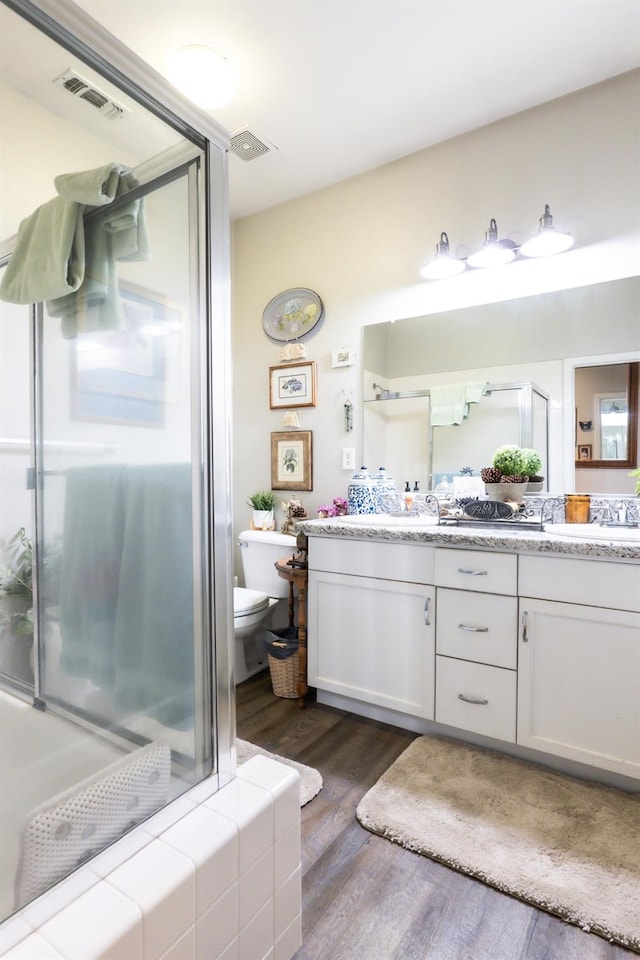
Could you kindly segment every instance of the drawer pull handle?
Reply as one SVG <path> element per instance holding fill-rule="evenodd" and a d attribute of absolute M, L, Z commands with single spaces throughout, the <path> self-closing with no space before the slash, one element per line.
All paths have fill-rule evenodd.
<path fill-rule="evenodd" d="M 458 568 L 457 572 L 463 574 L 468 575 L 479 576 L 488 575 L 488 571 L 484 570 L 476 570 L 464 568 Z"/>
<path fill-rule="evenodd" d="M 478 633 L 484 633 L 488 632 L 489 628 L 485 626 L 480 627 L 461 623 L 458 626 L 461 630 Z"/>
<path fill-rule="evenodd" d="M 424 604 L 424 619 L 425 625 L 430 625 L 430 602 L 431 602 L 429 597 L 426 597 Z"/>
<path fill-rule="evenodd" d="M 528 635 L 527 631 L 528 623 L 528 614 L 525 610 L 522 615 L 521 622 L 521 626 L 522 642 L 527 644 L 528 640 Z"/>
<path fill-rule="evenodd" d="M 484 698 L 471 696 L 460 693 L 457 698 L 467 703 L 478 705 L 487 705 L 489 701 Z"/>

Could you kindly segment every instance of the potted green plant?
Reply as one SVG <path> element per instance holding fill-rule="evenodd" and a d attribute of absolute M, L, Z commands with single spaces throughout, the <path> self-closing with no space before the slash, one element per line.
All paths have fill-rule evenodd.
<path fill-rule="evenodd" d="M 631 477 L 636 478 L 636 495 L 640 496 L 640 467 L 628 472 L 628 476 Z"/>
<path fill-rule="evenodd" d="M 524 471 L 525 459 L 522 449 L 518 445 L 506 444 L 498 447 L 493 455 L 491 467 L 484 467 L 481 471 L 481 477 L 485 484 L 485 490 L 491 499 L 502 501 L 522 502 L 526 490 L 529 477 Z"/>
<path fill-rule="evenodd" d="M 29 681 L 33 679 L 33 591 L 32 568 L 32 545 L 24 528 L 20 528 L 16 534 L 2 547 L 2 555 L 4 563 L 0 565 L 0 661 L 3 671 L 21 679 Z"/>
<path fill-rule="evenodd" d="M 252 515 L 251 528 L 257 530 L 271 530 L 275 528 L 274 514 L 275 496 L 273 492 L 269 490 L 262 490 L 250 495 L 247 499 L 247 504 L 252 507 L 253 511 Z"/>
<path fill-rule="evenodd" d="M 540 455 L 535 449 L 529 448 L 522 448 L 523 461 L 523 473 L 529 476 L 526 493 L 536 493 L 541 491 L 544 483 L 544 476 L 540 475 L 540 470 L 542 465 L 542 461 Z"/>

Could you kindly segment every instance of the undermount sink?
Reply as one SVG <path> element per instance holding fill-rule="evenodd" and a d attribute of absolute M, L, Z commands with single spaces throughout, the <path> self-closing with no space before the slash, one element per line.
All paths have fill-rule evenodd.
<path fill-rule="evenodd" d="M 391 527 L 404 526 L 432 526 L 438 524 L 438 518 L 434 516 L 419 515 L 407 513 L 408 514 L 350 514 L 335 518 L 339 522 L 344 522 L 350 524 L 373 526 L 387 526 Z"/>
<path fill-rule="evenodd" d="M 565 537 L 574 537 L 591 540 L 599 540 L 614 541 L 619 540 L 640 542 L 640 528 L 634 527 L 601 526 L 594 524 L 549 524 L 545 525 L 545 532 Z"/>

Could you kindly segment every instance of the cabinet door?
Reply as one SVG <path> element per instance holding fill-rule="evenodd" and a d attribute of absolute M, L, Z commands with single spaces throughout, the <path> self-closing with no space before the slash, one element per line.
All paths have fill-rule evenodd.
<path fill-rule="evenodd" d="M 520 599 L 521 631 L 519 650 L 517 740 L 519 744 L 630 776 L 640 777 L 640 614 L 540 600 Z"/>
<path fill-rule="evenodd" d="M 435 592 L 433 587 L 409 583 L 310 571 L 308 589 L 308 682 L 315 687 L 415 716 L 433 719 L 434 714 Z"/>

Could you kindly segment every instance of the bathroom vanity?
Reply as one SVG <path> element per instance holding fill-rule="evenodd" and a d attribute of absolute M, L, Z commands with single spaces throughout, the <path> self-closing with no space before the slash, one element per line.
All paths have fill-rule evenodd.
<path fill-rule="evenodd" d="M 640 781 L 640 540 L 579 539 L 535 530 L 494 529 L 355 523 L 339 518 L 298 524 L 309 539 L 308 630 L 308 682 L 318 690 L 318 700 L 420 732 L 441 732 L 567 769 L 578 763 L 608 782 Z"/>

